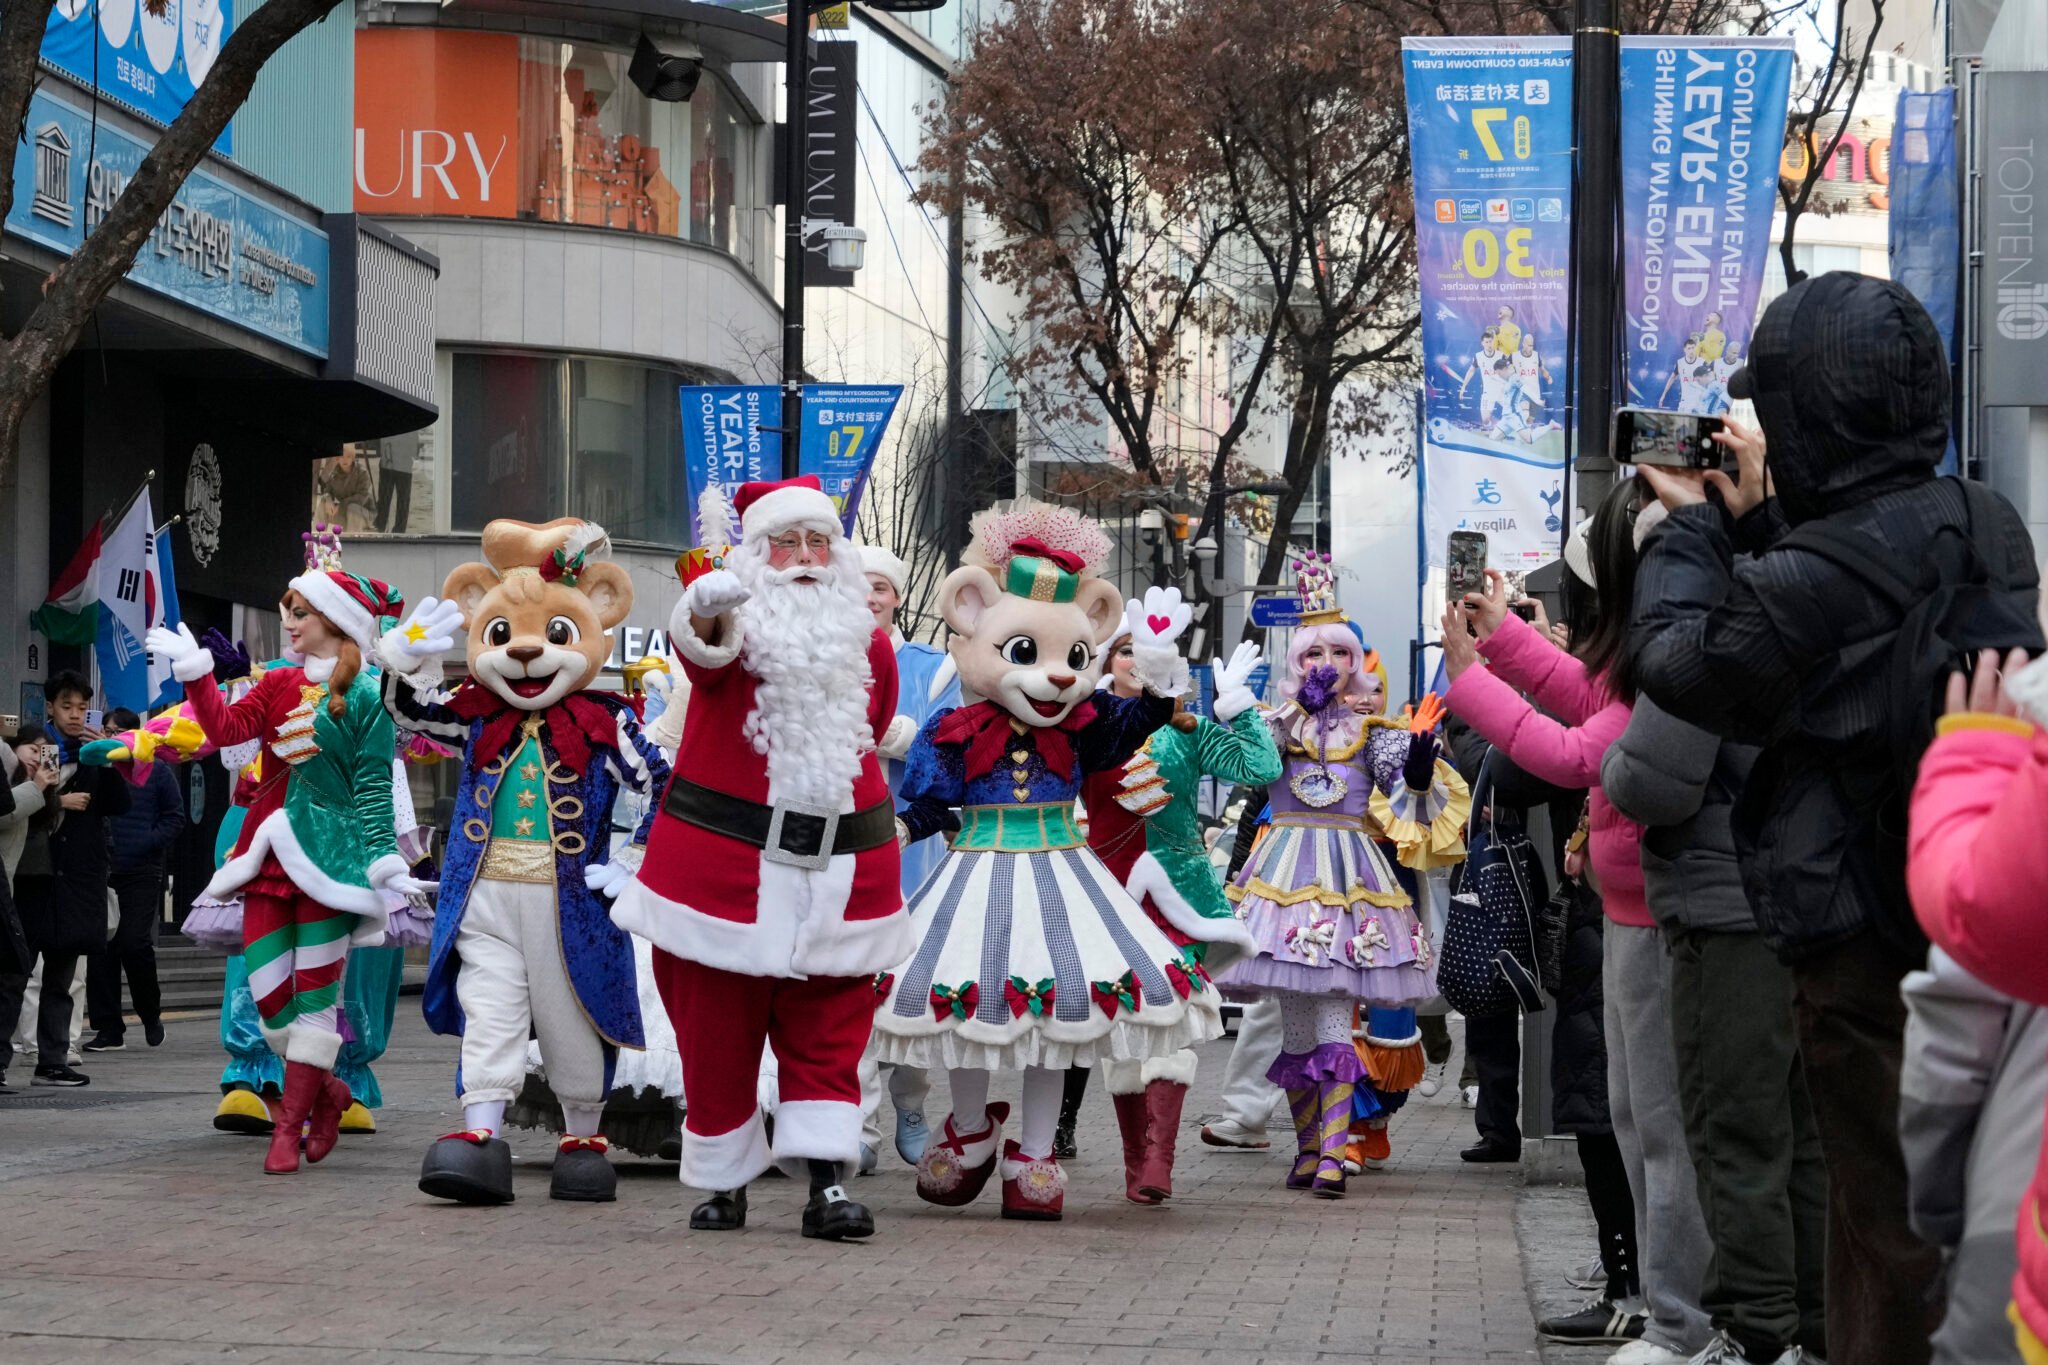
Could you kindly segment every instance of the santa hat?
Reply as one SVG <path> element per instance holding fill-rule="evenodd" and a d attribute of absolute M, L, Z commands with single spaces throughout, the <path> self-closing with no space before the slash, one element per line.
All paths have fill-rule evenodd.
<path fill-rule="evenodd" d="M 386 583 L 347 571 L 341 564 L 341 545 L 338 527 L 316 524 L 311 532 L 301 534 L 306 546 L 307 571 L 290 581 L 289 588 L 299 593 L 311 607 L 345 634 L 366 655 L 371 653 L 380 637 L 395 624 L 406 608 L 402 596 Z"/>
<path fill-rule="evenodd" d="M 907 563 L 885 547 L 864 544 L 858 548 L 863 571 L 867 575 L 879 575 L 889 582 L 899 597 L 905 593 L 909 570 Z"/>
<path fill-rule="evenodd" d="M 821 482 L 816 475 L 803 475 L 789 480 L 752 482 L 742 485 L 733 500 L 741 521 L 742 539 L 751 541 L 758 537 L 771 536 L 801 525 L 813 525 L 838 529 L 840 525 L 840 511 L 823 491 Z"/>

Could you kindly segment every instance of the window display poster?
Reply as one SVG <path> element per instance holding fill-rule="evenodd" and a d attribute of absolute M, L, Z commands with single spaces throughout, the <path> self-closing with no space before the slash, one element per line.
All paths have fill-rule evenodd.
<path fill-rule="evenodd" d="M 1494 568 L 1529 570 L 1561 553 L 1567 422 L 1572 396 L 1567 329 L 1571 224 L 1571 44 L 1565 37 L 1404 38 L 1403 48 L 1416 211 L 1416 244 L 1422 313 L 1423 379 L 1424 539 L 1430 563 L 1440 565 L 1448 532 L 1461 529 L 1484 532 Z"/>
<path fill-rule="evenodd" d="M 1791 37 L 1629 37 L 1621 39 L 1621 187 L 1627 400 L 1632 405 L 1707 414 L 1729 411 L 1728 380 L 1746 356 L 1769 255 L 1793 58 Z"/>

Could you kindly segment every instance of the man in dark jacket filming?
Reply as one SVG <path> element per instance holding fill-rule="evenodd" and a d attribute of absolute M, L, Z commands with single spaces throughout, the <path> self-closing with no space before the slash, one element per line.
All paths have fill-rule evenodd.
<path fill-rule="evenodd" d="M 2032 622 L 2038 586 L 2032 547 L 2021 517 L 1997 495 L 1934 476 L 1948 443 L 1950 368 L 1930 317 L 1900 285 L 1836 271 L 1796 285 L 1767 309 L 1730 393 L 1754 400 L 1763 436 L 1732 429 L 1720 438 L 1737 456 L 1740 478 L 1643 467 L 1672 515 L 1639 567 L 1636 633 L 1640 690 L 1676 718 L 1763 748 L 1734 817 L 1735 843 L 1760 932 L 1792 969 L 1800 1049 L 1830 1177 L 1826 1301 L 1830 1358 L 1863 1362 L 1924 1362 L 1939 1314 L 1937 1253 L 1910 1232 L 1897 1124 L 1904 1013 L 1899 981 L 1926 959 L 1903 887 L 1903 799 L 1911 784 L 1895 739 L 1915 724 L 1892 705 L 1897 633 L 1907 610 L 1876 574 L 1854 572 L 1813 542 L 1823 532 L 1931 595 L 1964 542 L 1991 583 L 2011 595 L 2013 620 Z M 1733 575 L 1737 552 L 1757 554 L 1753 572 Z M 2006 643 L 2039 650 L 2038 629 Z"/>

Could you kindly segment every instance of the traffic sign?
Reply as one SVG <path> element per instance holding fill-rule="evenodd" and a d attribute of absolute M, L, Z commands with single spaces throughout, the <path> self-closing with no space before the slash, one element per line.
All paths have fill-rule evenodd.
<path fill-rule="evenodd" d="M 1253 599 L 1250 609 L 1251 624 L 1256 628 L 1265 629 L 1291 628 L 1300 624 L 1302 608 L 1300 597 L 1292 595 L 1259 596 Z"/>

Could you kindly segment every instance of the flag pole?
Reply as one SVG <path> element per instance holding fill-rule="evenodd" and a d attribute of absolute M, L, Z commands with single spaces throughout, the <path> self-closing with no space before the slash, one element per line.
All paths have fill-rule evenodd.
<path fill-rule="evenodd" d="M 135 502 L 145 494 L 156 477 L 157 471 L 151 468 L 139 485 L 112 510 L 103 516 L 102 523 L 118 526 L 121 519 L 131 509 Z"/>
<path fill-rule="evenodd" d="M 174 516 L 153 530 L 152 537 L 162 536 L 166 531 L 183 523 L 182 513 Z"/>

